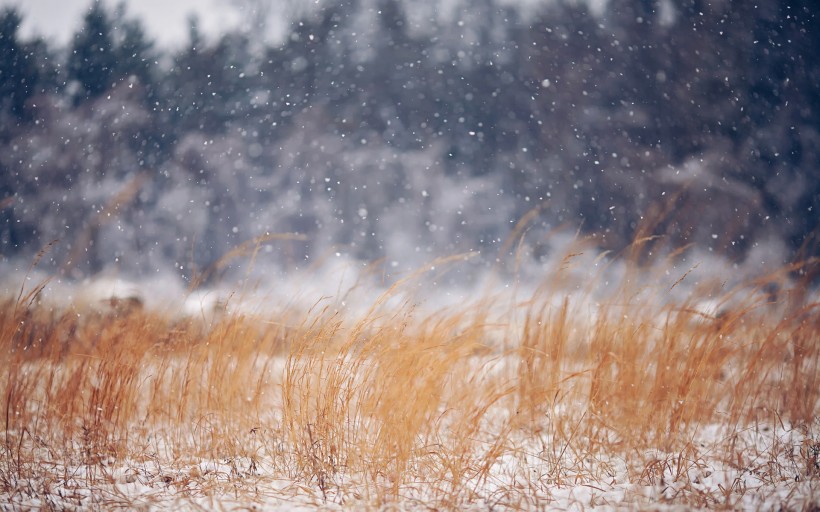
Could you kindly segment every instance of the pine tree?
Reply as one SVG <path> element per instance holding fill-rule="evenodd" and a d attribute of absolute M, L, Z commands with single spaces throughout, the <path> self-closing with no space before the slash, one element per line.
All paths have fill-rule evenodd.
<path fill-rule="evenodd" d="M 152 88 L 155 80 L 154 71 L 156 67 L 156 59 L 154 55 L 154 44 L 146 35 L 143 25 L 138 19 L 131 19 L 126 16 L 124 5 L 120 5 L 116 14 L 112 51 L 115 63 L 113 79 L 127 79 L 131 77 L 137 77 L 139 81 L 144 87 Z"/>
<path fill-rule="evenodd" d="M 18 119 L 24 117 L 26 101 L 35 93 L 39 77 L 34 55 L 29 50 L 18 38 L 18 31 L 22 18 L 15 8 L 7 8 L 0 13 L 0 109 L 5 113 L 9 112 Z"/>
<path fill-rule="evenodd" d="M 99 96 L 112 85 L 117 65 L 117 56 L 113 50 L 112 25 L 109 14 L 101 3 L 94 1 L 85 16 L 82 27 L 75 35 L 68 61 L 68 69 L 69 79 L 78 82 L 80 88 L 77 99 L 88 99 Z"/>

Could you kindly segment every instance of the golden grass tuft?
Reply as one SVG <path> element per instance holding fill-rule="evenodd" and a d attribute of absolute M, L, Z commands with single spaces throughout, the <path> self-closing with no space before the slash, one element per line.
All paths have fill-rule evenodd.
<path fill-rule="evenodd" d="M 798 509 L 820 506 L 820 381 L 820 317 L 817 303 L 806 303 L 806 284 L 790 284 L 783 273 L 720 292 L 721 284 L 702 285 L 684 299 L 672 300 L 685 275 L 634 267 L 603 297 L 595 291 L 599 275 L 566 294 L 567 273 L 577 255 L 569 252 L 557 270 L 529 295 L 509 297 L 490 293 L 461 306 L 429 311 L 403 296 L 418 275 L 391 287 L 359 318 L 320 301 L 309 311 L 285 311 L 272 317 L 226 316 L 210 327 L 141 309 L 102 313 L 77 309 L 51 310 L 37 302 L 38 288 L 0 304 L 0 390 L 3 431 L 0 440 L 0 497 L 13 508 L 216 507 L 306 507 L 338 504 L 345 508 L 522 509 L 610 506 L 637 508 L 666 504 L 723 509 L 756 507 Z M 777 299 L 758 292 L 774 280 L 781 289 Z M 704 312 L 696 303 L 710 295 L 717 310 Z"/>

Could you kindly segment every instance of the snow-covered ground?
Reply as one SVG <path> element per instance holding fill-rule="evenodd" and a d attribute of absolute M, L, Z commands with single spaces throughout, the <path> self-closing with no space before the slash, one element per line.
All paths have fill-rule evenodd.
<path fill-rule="evenodd" d="M 26 464 L 22 473 L 28 475 L 1 492 L 6 510 L 49 509 L 74 510 L 88 509 L 195 510 L 354 510 L 364 508 L 386 510 L 425 510 L 432 504 L 450 503 L 451 507 L 466 510 L 508 509 L 523 510 L 616 510 L 633 509 L 662 510 L 702 509 L 761 510 L 812 510 L 820 504 L 820 422 L 807 429 L 780 425 L 759 425 L 735 431 L 724 425 L 706 425 L 693 429 L 691 441 L 682 451 L 670 452 L 655 449 L 637 450 L 631 453 L 587 453 L 581 456 L 544 433 L 535 436 L 521 432 L 510 437 L 499 451 L 491 434 L 475 444 L 477 457 L 493 461 L 485 472 L 464 474 L 462 481 L 406 481 L 397 487 L 398 495 L 374 499 L 377 495 L 390 493 L 376 488 L 367 475 L 339 473 L 322 482 L 288 478 L 288 471 L 265 452 L 288 449 L 272 438 L 275 433 L 262 428 L 247 433 L 241 441 L 241 448 L 217 458 L 205 458 L 176 450 L 167 432 L 159 431 L 149 437 L 143 456 L 120 461 L 102 454 L 92 463 L 67 464 L 43 449 L 41 460 Z M 384 488 L 392 487 L 384 477 Z M 485 457 L 493 449 L 496 455 Z"/>

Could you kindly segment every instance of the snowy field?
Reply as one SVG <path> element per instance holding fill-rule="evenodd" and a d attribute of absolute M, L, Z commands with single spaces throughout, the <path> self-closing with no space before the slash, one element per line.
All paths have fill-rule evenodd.
<path fill-rule="evenodd" d="M 357 510 L 527 510 L 648 509 L 811 510 L 820 504 L 820 431 L 818 371 L 820 352 L 817 303 L 777 272 L 767 282 L 781 279 L 777 298 L 762 292 L 773 288 L 747 283 L 703 298 L 707 285 L 685 286 L 692 274 L 650 270 L 640 281 L 628 266 L 605 275 L 619 281 L 576 286 L 570 252 L 538 286 L 510 287 L 427 302 L 419 298 L 432 271 L 411 275 L 388 288 L 364 287 L 358 279 L 336 286 L 337 293 L 296 300 L 287 294 L 252 303 L 252 293 L 189 292 L 187 303 L 161 309 L 143 296 L 145 285 L 117 281 L 25 288 L 19 298 L 5 302 L 0 313 L 0 342 L 4 343 L 0 389 L 5 412 L 0 469 L 0 491 L 4 509 Z M 457 262 L 432 264 L 439 270 Z"/>
<path fill-rule="evenodd" d="M 278 510 L 353 510 L 366 508 L 419 510 L 433 508 L 539 510 L 636 509 L 669 510 L 689 509 L 810 510 L 818 504 L 818 443 L 803 428 L 758 426 L 726 434 L 726 426 L 703 425 L 684 450 L 673 452 L 651 449 L 626 455 L 601 453 L 580 457 L 547 434 L 506 439 L 504 450 L 499 450 L 490 436 L 483 442 L 473 442 L 476 459 L 485 459 L 490 451 L 498 453 L 491 466 L 464 476 L 456 488 L 451 481 L 432 482 L 421 478 L 404 480 L 396 488 L 392 482 L 366 482 L 367 476 L 342 472 L 317 483 L 288 477 L 277 458 L 259 456 L 272 448 L 259 438 L 273 433 L 262 429 L 247 434 L 239 451 L 212 458 L 177 454 L 159 432 L 142 456 L 120 460 L 112 456 L 89 463 L 52 460 L 47 456 L 26 469 L 30 474 L 16 481 L 17 488 L 4 493 L 5 509 L 53 509 L 70 510 L 96 508 L 203 510 L 225 509 Z M 730 449 L 737 454 L 736 460 L 725 460 Z M 818 424 L 811 426 L 816 437 Z"/>

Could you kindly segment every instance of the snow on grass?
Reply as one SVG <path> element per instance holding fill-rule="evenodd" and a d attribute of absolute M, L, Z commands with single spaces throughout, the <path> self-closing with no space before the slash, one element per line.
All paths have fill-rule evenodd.
<path fill-rule="evenodd" d="M 542 284 L 508 288 L 458 304 L 423 306 L 415 299 L 416 275 L 382 292 L 366 291 L 373 301 L 345 309 L 338 297 L 318 298 L 310 306 L 289 302 L 229 310 L 206 293 L 191 297 L 202 309 L 221 310 L 209 318 L 149 307 L 82 311 L 70 302 L 58 307 L 39 300 L 37 286 L 0 306 L 0 412 L 0 500 L 8 509 L 257 509 L 261 510 L 360 509 L 560 510 L 613 509 L 809 509 L 820 504 L 820 381 L 820 324 L 815 303 L 792 300 L 811 295 L 777 273 L 779 298 L 760 295 L 761 281 L 718 293 L 720 286 L 697 286 L 680 299 L 681 274 L 641 280 L 628 268 L 602 293 L 587 285 L 566 287 L 566 275 L 547 276 Z M 562 258 L 556 273 L 568 272 L 573 256 Z M 703 309 L 720 304 L 720 314 Z"/>

